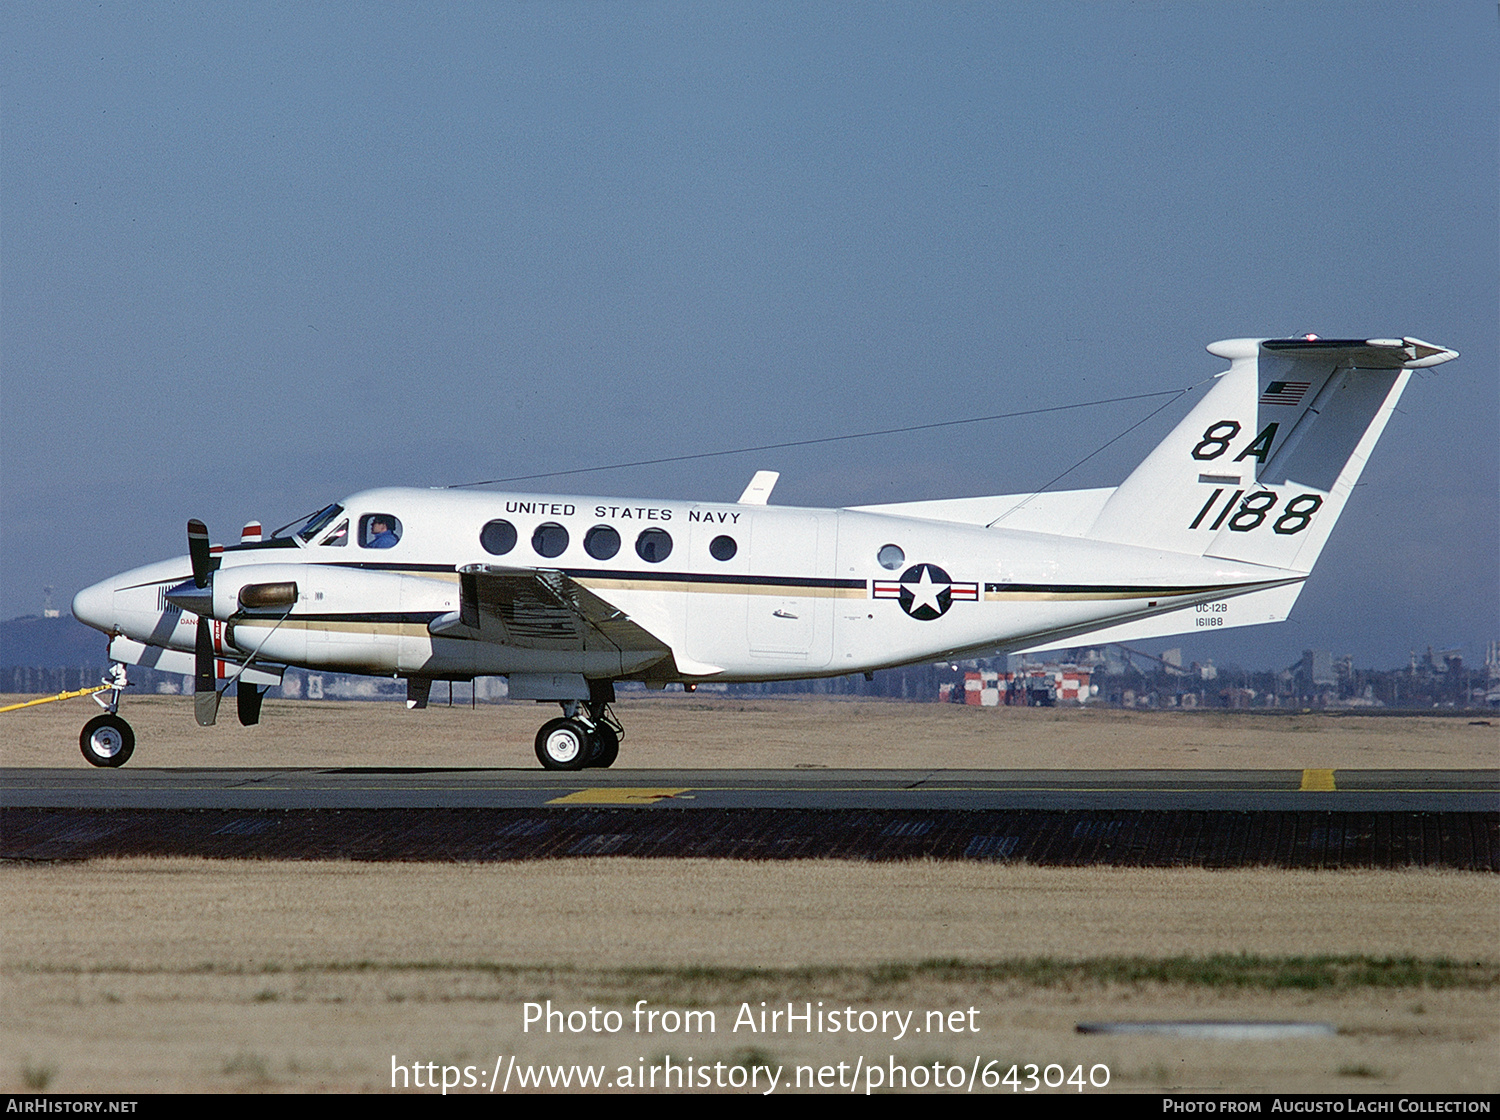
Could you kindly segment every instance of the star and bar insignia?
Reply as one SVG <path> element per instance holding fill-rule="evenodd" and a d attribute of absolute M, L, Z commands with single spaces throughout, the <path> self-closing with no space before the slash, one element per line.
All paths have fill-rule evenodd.
<path fill-rule="evenodd" d="M 896 580 L 875 580 L 873 586 L 873 597 L 877 599 L 898 599 L 902 608 L 908 615 L 921 621 L 933 620 L 940 617 L 948 611 L 954 601 L 979 601 L 979 587 L 977 583 L 954 582 L 945 570 L 935 565 L 922 563 L 911 566 Z"/>

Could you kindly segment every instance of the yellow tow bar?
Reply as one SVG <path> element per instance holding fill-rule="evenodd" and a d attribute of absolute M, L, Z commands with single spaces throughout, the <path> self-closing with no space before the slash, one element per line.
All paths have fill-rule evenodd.
<path fill-rule="evenodd" d="M 0 713 L 12 711 L 29 707 L 93 694 L 99 692 L 108 690 L 113 686 L 107 685 L 100 685 L 84 689 L 62 693 L 52 696 L 33 700 L 0 708 Z"/>

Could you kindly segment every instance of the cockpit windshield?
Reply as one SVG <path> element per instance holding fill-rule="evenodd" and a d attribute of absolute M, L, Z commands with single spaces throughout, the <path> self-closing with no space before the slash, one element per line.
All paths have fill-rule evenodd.
<path fill-rule="evenodd" d="M 328 506 L 312 515 L 294 535 L 303 543 L 309 544 L 336 518 L 343 512 L 343 507 L 336 503 Z M 277 530 L 273 536 L 279 537 L 289 526 Z"/>

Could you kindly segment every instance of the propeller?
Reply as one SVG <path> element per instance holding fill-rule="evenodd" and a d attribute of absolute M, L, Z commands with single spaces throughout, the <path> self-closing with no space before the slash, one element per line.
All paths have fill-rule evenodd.
<path fill-rule="evenodd" d="M 167 601 L 185 611 L 196 614 L 194 693 L 196 722 L 201 726 L 214 726 L 222 694 L 218 687 L 215 652 L 211 620 L 215 617 L 213 575 L 220 563 L 211 556 L 209 535 L 205 523 L 191 518 L 187 525 L 188 545 L 193 577 L 166 592 Z M 298 597 L 297 583 L 291 581 L 244 585 L 239 592 L 239 606 L 253 611 L 286 607 L 288 615 Z M 241 722 L 249 724 L 258 721 L 259 707 L 256 685 L 240 682 L 240 702 Z M 257 699 L 247 701 L 247 691 Z M 253 652 L 246 664 L 255 657 Z"/>
<path fill-rule="evenodd" d="M 208 612 L 199 611 L 195 640 L 195 720 L 201 726 L 215 725 L 221 697 L 216 688 L 216 669 L 211 626 L 208 620 L 212 615 L 212 578 L 213 568 L 210 557 L 210 540 L 205 523 L 196 519 L 189 519 L 187 526 L 188 545 L 195 588 L 207 590 Z"/>
<path fill-rule="evenodd" d="M 195 643 L 195 666 L 194 685 L 196 722 L 201 726 L 210 726 L 216 723 L 217 713 L 221 697 L 216 687 L 216 660 L 210 621 L 213 616 L 213 599 L 212 576 L 216 566 L 211 557 L 208 531 L 202 520 L 190 519 L 187 525 L 188 547 L 192 570 L 192 580 L 183 582 L 166 593 L 166 600 L 181 609 L 198 615 Z"/>

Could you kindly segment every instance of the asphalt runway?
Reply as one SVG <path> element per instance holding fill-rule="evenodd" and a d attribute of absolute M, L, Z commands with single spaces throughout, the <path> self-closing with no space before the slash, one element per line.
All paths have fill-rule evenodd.
<path fill-rule="evenodd" d="M 854 810 L 1074 810 L 1236 812 L 1494 812 L 1500 809 L 1500 772 L 1480 770 L 1267 770 L 1245 771 L 1141 770 L 741 770 L 620 769 L 555 772 L 533 769 L 377 768 L 128 768 L 114 769 L 0 769 L 0 808 L 197 810 L 202 809 L 526 809 L 622 806 L 660 810 L 761 809 Z"/>
<path fill-rule="evenodd" d="M 1355 868 L 1421 866 L 1500 872 L 1500 776 L 1492 771 L 1295 771 L 619 770 L 561 773 L 532 770 L 411 768 L 8 770 L 0 771 L 0 859 L 67 860 L 143 855 L 218 858 L 490 861 L 567 857 L 928 859 L 1002 861 L 1057 865 Z"/>

